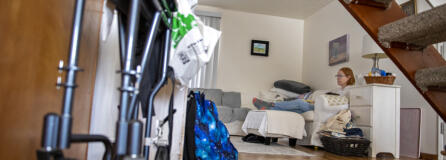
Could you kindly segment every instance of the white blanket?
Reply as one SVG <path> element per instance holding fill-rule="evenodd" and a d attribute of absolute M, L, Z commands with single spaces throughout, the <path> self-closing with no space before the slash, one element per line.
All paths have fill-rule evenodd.
<path fill-rule="evenodd" d="M 260 135 L 266 137 L 291 137 L 301 139 L 306 136 L 305 127 L 305 121 L 303 117 L 297 113 L 285 111 L 265 110 L 258 110 L 254 111 L 250 111 L 247 116 L 242 127 L 242 129 L 246 134 L 251 133 Z"/>

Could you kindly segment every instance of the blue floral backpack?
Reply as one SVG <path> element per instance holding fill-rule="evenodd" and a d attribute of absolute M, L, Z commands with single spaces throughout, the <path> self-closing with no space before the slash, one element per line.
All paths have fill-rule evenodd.
<path fill-rule="evenodd" d="M 223 123 L 218 118 L 218 114 L 216 106 L 212 101 L 206 100 L 204 95 L 198 92 L 191 92 L 188 97 L 186 124 L 186 128 L 183 160 L 193 160 L 197 159 L 202 160 L 238 160 L 238 152 L 230 141 L 230 137 L 227 129 Z"/>

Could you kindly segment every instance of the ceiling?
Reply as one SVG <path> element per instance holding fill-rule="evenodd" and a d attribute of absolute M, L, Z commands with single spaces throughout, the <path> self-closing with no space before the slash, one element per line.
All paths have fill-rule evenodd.
<path fill-rule="evenodd" d="M 284 17 L 299 19 L 304 19 L 312 14 L 329 3 L 334 0 L 198 0 L 198 5 L 204 5 L 217 7 L 225 9 L 241 11 L 262 14 Z"/>

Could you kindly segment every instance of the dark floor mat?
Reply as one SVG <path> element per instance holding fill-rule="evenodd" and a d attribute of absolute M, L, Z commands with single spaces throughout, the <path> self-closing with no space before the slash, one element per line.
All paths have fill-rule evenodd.
<path fill-rule="evenodd" d="M 241 139 L 245 142 L 254 143 L 263 143 L 265 142 L 265 138 L 261 136 L 258 136 L 254 134 L 249 134 L 245 136 Z"/>

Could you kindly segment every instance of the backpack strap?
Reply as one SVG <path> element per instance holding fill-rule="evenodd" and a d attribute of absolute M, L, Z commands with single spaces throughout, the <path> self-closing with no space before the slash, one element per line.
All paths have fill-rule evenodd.
<path fill-rule="evenodd" d="M 167 75 L 170 79 L 172 83 L 172 88 L 171 95 L 169 103 L 168 114 L 169 128 L 168 143 L 168 147 L 169 159 L 170 157 L 170 153 L 172 145 L 173 126 L 173 117 L 175 112 L 174 109 L 174 100 L 175 82 L 175 76 L 173 68 L 172 69 L 169 65 Z"/>

